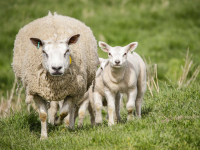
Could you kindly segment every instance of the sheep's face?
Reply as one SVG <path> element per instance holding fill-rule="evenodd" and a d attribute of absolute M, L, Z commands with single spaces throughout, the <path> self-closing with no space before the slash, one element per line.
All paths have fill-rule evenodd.
<path fill-rule="evenodd" d="M 42 64 L 45 69 L 53 76 L 59 76 L 64 74 L 67 69 L 68 69 L 71 62 L 70 52 L 70 48 L 69 45 L 74 44 L 76 43 L 79 38 L 80 34 L 72 36 L 70 39 L 66 40 L 54 41 L 44 41 L 36 38 L 32 38 L 30 39 L 33 44 L 39 49 L 40 45 L 42 48 L 42 52 L 41 52 L 43 57 Z"/>
<path fill-rule="evenodd" d="M 133 42 L 124 47 L 119 46 L 113 47 L 110 46 L 104 42 L 99 42 L 99 45 L 103 51 L 107 52 L 108 54 L 109 59 L 108 59 L 111 66 L 111 67 L 116 68 L 122 68 L 126 63 L 127 58 L 127 54 L 129 51 L 133 51 L 137 46 L 138 43 L 137 42 Z"/>

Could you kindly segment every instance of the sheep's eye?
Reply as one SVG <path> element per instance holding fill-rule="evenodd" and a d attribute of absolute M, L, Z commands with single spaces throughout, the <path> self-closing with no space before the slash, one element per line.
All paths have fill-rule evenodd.
<path fill-rule="evenodd" d="M 109 55 L 110 56 L 112 56 L 110 52 Z"/>
<path fill-rule="evenodd" d="M 46 55 L 48 58 L 48 54 L 43 50 L 42 49 L 42 53 Z"/>
<path fill-rule="evenodd" d="M 103 68 L 101 66 L 101 70 L 103 70 Z"/>
<path fill-rule="evenodd" d="M 125 52 L 123 56 L 126 56 L 127 52 L 126 54 Z"/>
<path fill-rule="evenodd" d="M 69 51 L 69 49 L 67 49 L 67 50 L 64 54 L 65 57 L 66 55 Z"/>

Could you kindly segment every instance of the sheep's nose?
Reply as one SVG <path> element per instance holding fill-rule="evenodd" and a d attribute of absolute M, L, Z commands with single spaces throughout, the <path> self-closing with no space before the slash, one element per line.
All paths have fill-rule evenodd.
<path fill-rule="evenodd" d="M 58 72 L 59 71 L 62 69 L 62 66 L 58 66 L 58 67 L 53 66 L 52 68 L 53 70 Z"/>
<path fill-rule="evenodd" d="M 121 61 L 117 60 L 115 62 L 117 65 L 121 63 L 119 62 Z"/>

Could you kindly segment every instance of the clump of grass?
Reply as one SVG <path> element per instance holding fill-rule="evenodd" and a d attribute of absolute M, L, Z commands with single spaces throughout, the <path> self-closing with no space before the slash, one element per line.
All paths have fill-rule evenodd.
<path fill-rule="evenodd" d="M 16 79 L 15 82 L 14 81 L 13 86 L 10 92 L 8 90 L 7 93 L 7 98 L 5 98 L 2 96 L 1 95 L 0 111 L 0 117 L 5 117 L 10 115 L 10 111 L 19 110 L 21 109 L 21 93 L 23 89 L 23 87 L 20 88 L 19 92 L 16 91 L 17 94 L 18 92 L 17 98 L 15 98 L 15 90 L 17 83 Z M 16 99 L 17 99 L 17 102 L 13 101 Z"/>
<path fill-rule="evenodd" d="M 157 64 L 152 64 L 150 58 L 149 60 L 149 64 L 145 58 L 144 57 L 145 66 L 146 64 L 147 76 L 147 86 L 150 92 L 152 97 L 153 97 L 153 92 L 151 92 L 155 89 L 158 94 L 159 92 L 159 87 L 157 73 Z"/>
<path fill-rule="evenodd" d="M 181 77 L 180 78 L 178 82 L 178 89 L 183 88 L 181 87 L 185 87 L 193 83 L 196 79 L 200 71 L 200 65 L 198 65 L 192 74 L 192 75 L 189 79 L 188 76 L 189 72 L 191 72 L 194 68 L 195 66 L 192 59 L 192 54 L 189 54 L 189 47 L 186 54 L 186 55 L 184 67 L 183 66 L 181 67 L 183 72 Z"/>

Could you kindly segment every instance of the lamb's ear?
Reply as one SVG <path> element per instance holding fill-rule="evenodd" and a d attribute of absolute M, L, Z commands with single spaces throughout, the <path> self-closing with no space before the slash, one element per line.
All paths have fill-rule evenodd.
<path fill-rule="evenodd" d="M 99 47 L 105 52 L 109 52 L 110 46 L 104 42 L 99 41 Z"/>
<path fill-rule="evenodd" d="M 39 47 L 44 45 L 44 41 L 37 38 L 30 38 L 30 40 L 34 46 L 36 46 L 39 50 Z"/>
<path fill-rule="evenodd" d="M 138 44 L 138 42 L 133 42 L 131 43 L 126 46 L 125 47 L 126 51 L 128 52 L 129 51 L 133 52 L 136 48 Z"/>
<path fill-rule="evenodd" d="M 78 35 L 73 35 L 68 41 L 68 45 L 75 44 L 78 40 L 80 36 L 80 34 L 76 34 Z"/>
<path fill-rule="evenodd" d="M 99 60 L 100 64 L 106 60 L 102 58 L 99 58 Z"/>

